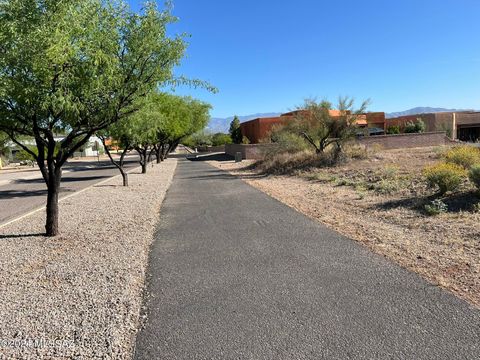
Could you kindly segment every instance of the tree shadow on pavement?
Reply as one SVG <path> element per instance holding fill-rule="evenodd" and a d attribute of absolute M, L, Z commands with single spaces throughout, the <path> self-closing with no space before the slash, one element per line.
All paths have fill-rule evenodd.
<path fill-rule="evenodd" d="M 199 153 L 197 154 L 192 154 L 187 156 L 186 158 L 191 161 L 217 161 L 221 162 L 234 160 L 233 159 L 233 157 L 223 153 L 215 153 L 211 154 L 205 153 L 206 154 Z"/>
<path fill-rule="evenodd" d="M 0 239 L 14 239 L 19 238 L 36 237 L 43 237 L 47 235 L 44 233 L 33 233 L 31 234 L 0 234 Z"/>

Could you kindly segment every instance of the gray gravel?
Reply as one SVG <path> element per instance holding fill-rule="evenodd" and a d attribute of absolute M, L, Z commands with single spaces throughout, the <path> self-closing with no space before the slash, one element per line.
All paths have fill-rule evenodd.
<path fill-rule="evenodd" d="M 62 234 L 54 239 L 37 235 L 43 231 L 44 213 L 40 212 L 0 229 L 0 359 L 130 359 L 138 325 L 148 252 L 159 215 L 160 207 L 176 167 L 177 159 L 170 159 L 150 169 L 148 175 L 142 175 L 135 171 L 130 176 L 130 188 L 120 187 L 121 179 L 117 177 L 62 202 L 60 208 L 60 223 Z"/>

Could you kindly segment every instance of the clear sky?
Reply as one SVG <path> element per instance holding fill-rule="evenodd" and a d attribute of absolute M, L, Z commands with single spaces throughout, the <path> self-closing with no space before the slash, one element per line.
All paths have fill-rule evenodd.
<path fill-rule="evenodd" d="M 283 112 L 301 104 L 306 97 L 326 98 L 334 102 L 341 95 L 354 96 L 358 101 L 369 98 L 373 101 L 369 110 L 392 112 L 419 106 L 480 109 L 480 29 L 478 22 L 480 7 L 479 0 L 253 0 L 174 0 L 174 14 L 181 20 L 171 28 L 172 33 L 186 32 L 190 34 L 188 56 L 176 73 L 209 81 L 221 91 L 215 95 L 183 88 L 176 93 L 188 94 L 209 102 L 214 106 L 213 117 L 226 117 L 234 114 L 245 115 L 262 112 Z M 137 9 L 141 1 L 129 0 L 133 7 Z"/>

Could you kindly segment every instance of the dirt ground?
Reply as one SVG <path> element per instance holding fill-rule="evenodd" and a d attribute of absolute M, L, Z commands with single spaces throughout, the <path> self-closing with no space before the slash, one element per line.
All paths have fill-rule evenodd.
<path fill-rule="evenodd" d="M 252 162 L 247 160 L 242 163 L 211 161 L 213 165 L 237 175 L 250 184 L 310 217 L 363 244 L 375 252 L 383 255 L 408 269 L 418 273 L 430 282 L 450 290 L 458 296 L 480 308 L 480 213 L 478 204 L 480 199 L 466 182 L 460 191 L 442 199 L 448 206 L 449 212 L 430 217 L 424 209 L 434 198 L 434 191 L 426 186 L 422 173 L 425 166 L 439 161 L 443 148 L 423 148 L 402 150 L 379 151 L 365 159 L 350 160 L 346 164 L 332 168 L 313 169 L 299 172 L 289 176 L 265 175 L 251 168 Z"/>

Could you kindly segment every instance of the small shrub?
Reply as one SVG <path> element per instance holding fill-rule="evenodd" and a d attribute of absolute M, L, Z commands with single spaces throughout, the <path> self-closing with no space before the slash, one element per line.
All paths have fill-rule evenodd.
<path fill-rule="evenodd" d="M 425 205 L 425 210 L 428 215 L 433 216 L 448 212 L 448 206 L 442 200 L 438 199 L 431 201 L 430 204 Z"/>
<path fill-rule="evenodd" d="M 345 155 L 349 158 L 357 160 L 367 159 L 368 157 L 368 152 L 367 148 L 363 145 L 350 145 L 345 148 Z"/>
<path fill-rule="evenodd" d="M 283 131 L 281 129 L 272 131 L 270 139 L 265 139 L 265 141 L 270 140 L 268 141 L 277 145 L 272 151 L 275 151 L 276 153 L 283 152 L 293 153 L 307 150 L 309 147 L 301 136 L 291 132 Z"/>
<path fill-rule="evenodd" d="M 240 143 L 245 144 L 250 144 L 250 139 L 249 141 L 248 137 L 244 136 L 242 138 L 242 142 Z"/>
<path fill-rule="evenodd" d="M 319 161 L 320 159 L 317 154 L 307 151 L 294 153 L 284 152 L 275 153 L 273 150 L 264 156 L 265 158 L 255 163 L 255 167 L 264 173 L 271 174 L 291 174 L 299 170 L 307 170 L 312 168 L 319 167 Z"/>
<path fill-rule="evenodd" d="M 469 177 L 472 183 L 480 190 L 480 164 L 477 164 L 472 166 L 469 172 Z"/>
<path fill-rule="evenodd" d="M 404 132 L 407 133 L 421 133 L 425 132 L 426 128 L 426 126 L 422 119 L 420 118 L 415 122 L 407 122 L 405 126 Z"/>
<path fill-rule="evenodd" d="M 385 179 L 382 180 L 376 183 L 372 184 L 372 187 L 375 192 L 379 194 L 391 194 L 396 192 L 399 191 L 400 185 L 397 181 L 396 181 Z"/>
<path fill-rule="evenodd" d="M 387 128 L 387 134 L 400 134 L 400 127 L 397 125 L 392 125 Z"/>
<path fill-rule="evenodd" d="M 472 210 L 473 212 L 478 214 L 479 212 L 480 214 L 480 202 L 478 202 L 472 205 Z"/>
<path fill-rule="evenodd" d="M 472 146 L 459 146 L 451 149 L 446 152 L 445 157 L 446 162 L 458 165 L 468 170 L 475 164 L 480 164 L 480 149 Z"/>
<path fill-rule="evenodd" d="M 397 166 L 393 165 L 389 165 L 384 168 L 383 175 L 382 177 L 386 179 L 392 179 L 396 178 L 399 170 Z"/>
<path fill-rule="evenodd" d="M 455 191 L 460 185 L 466 176 L 465 170 L 460 166 L 455 164 L 447 163 L 440 163 L 427 167 L 424 171 L 424 175 L 426 179 L 429 186 L 434 188 L 438 188 L 440 194 L 444 194 L 449 191 Z"/>

